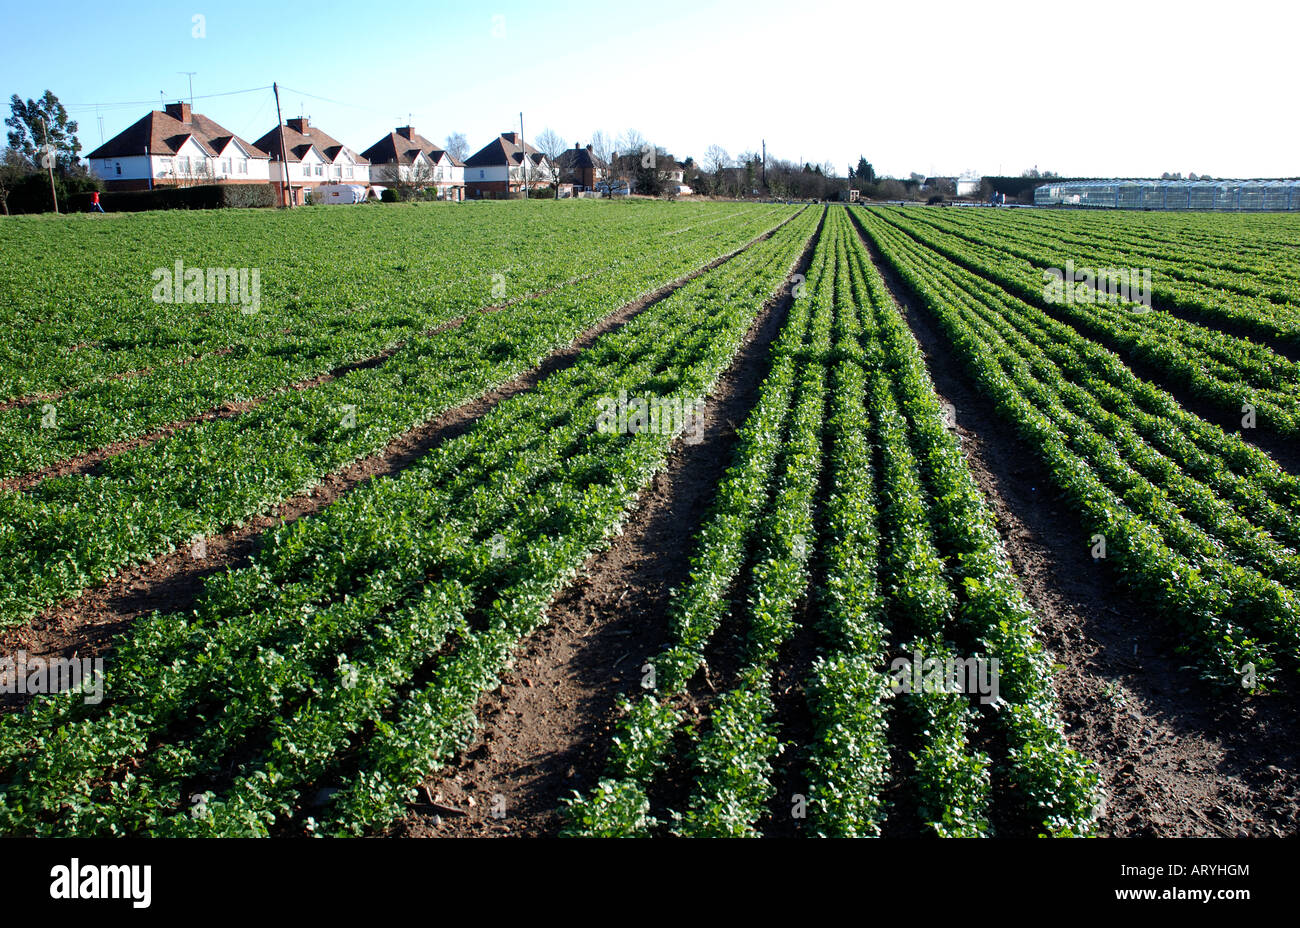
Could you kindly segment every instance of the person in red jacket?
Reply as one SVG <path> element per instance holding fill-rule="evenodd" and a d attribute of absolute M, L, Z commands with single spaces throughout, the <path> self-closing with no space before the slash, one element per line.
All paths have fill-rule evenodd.
<path fill-rule="evenodd" d="M 93 191 L 92 194 L 91 207 L 92 211 L 104 212 L 103 208 L 100 202 L 100 196 L 98 191 Z"/>

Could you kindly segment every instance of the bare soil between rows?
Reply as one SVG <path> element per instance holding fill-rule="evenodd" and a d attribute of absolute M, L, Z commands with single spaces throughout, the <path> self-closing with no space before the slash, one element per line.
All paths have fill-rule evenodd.
<path fill-rule="evenodd" d="M 707 401 L 703 440 L 697 444 L 675 443 L 667 466 L 654 476 L 612 546 L 587 561 L 578 579 L 548 606 L 548 622 L 522 645 L 499 687 L 482 697 L 475 713 L 484 727 L 477 743 L 424 783 L 420 799 L 387 833 L 399 837 L 555 837 L 564 825 L 562 799 L 593 787 L 603 772 L 617 715 L 618 696 L 639 694 L 644 664 L 668 643 L 670 592 L 688 579 L 693 537 L 711 505 L 736 443 L 736 431 L 748 415 L 770 366 L 770 347 L 789 313 L 791 285 L 788 281 L 761 309 L 734 359 Z M 792 273 L 805 272 L 812 252 L 813 235 Z"/>
<path fill-rule="evenodd" d="M 965 458 L 996 514 L 998 527 L 1022 588 L 1041 619 L 1040 636 L 1057 661 L 1056 687 L 1070 745 L 1093 761 L 1106 793 L 1098 831 L 1116 837 L 1287 836 L 1300 833 L 1300 704 L 1294 691 L 1251 697 L 1206 684 L 1177 652 L 1177 630 L 1134 603 L 1090 552 L 1090 536 L 1052 487 L 1050 476 L 1034 449 L 1000 418 L 992 405 L 977 389 L 925 308 L 864 235 L 865 244 L 920 344 L 940 398 L 953 404 Z"/>

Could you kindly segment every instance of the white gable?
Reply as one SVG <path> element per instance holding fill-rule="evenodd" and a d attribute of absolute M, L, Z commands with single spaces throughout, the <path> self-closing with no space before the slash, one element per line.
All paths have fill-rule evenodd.
<path fill-rule="evenodd" d="M 189 136 L 176 153 L 180 157 L 184 157 L 197 158 L 201 159 L 211 157 L 206 150 L 195 140 L 193 136 Z"/>
<path fill-rule="evenodd" d="M 229 157 L 252 158 L 259 157 L 268 157 L 265 155 L 254 155 L 248 148 L 241 144 L 233 136 L 218 153 L 220 157 L 224 158 Z"/>

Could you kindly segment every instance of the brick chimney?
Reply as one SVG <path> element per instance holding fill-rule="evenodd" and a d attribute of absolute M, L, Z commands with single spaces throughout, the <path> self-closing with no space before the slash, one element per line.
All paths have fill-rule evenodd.
<path fill-rule="evenodd" d="M 502 133 L 501 137 L 512 144 L 519 144 L 518 135 L 512 131 L 510 132 Z"/>
<path fill-rule="evenodd" d="M 408 140 L 408 141 L 412 139 L 413 134 L 415 134 L 414 130 L 412 126 L 403 126 L 405 127 L 400 127 L 395 130 L 398 135 Z"/>
<path fill-rule="evenodd" d="M 291 129 L 303 135 L 309 135 L 308 129 L 309 117 L 295 117 L 286 121 L 286 125 Z"/>
<path fill-rule="evenodd" d="M 190 104 L 182 102 L 167 104 L 165 108 L 166 114 L 183 123 L 188 124 L 191 122 L 191 109 Z"/>

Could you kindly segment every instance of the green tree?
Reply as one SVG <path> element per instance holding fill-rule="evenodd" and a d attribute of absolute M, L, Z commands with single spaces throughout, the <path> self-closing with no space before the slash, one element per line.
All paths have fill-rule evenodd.
<path fill-rule="evenodd" d="M 7 145 L 20 153 L 35 166 L 46 167 L 40 157 L 47 142 L 53 150 L 55 168 L 65 172 L 79 162 L 80 143 L 76 136 L 78 125 L 76 121 L 70 120 L 64 107 L 49 89 L 37 100 L 28 99 L 25 103 L 16 93 L 11 98 L 11 116 L 4 121 L 9 128 Z"/>
<path fill-rule="evenodd" d="M 9 195 L 29 174 L 33 173 L 31 164 L 18 152 L 6 146 L 0 159 L 0 205 L 5 215 L 10 215 L 9 202 Z"/>
<path fill-rule="evenodd" d="M 857 167 L 854 171 L 851 172 L 851 177 L 864 184 L 873 184 L 876 178 L 873 166 L 866 160 L 864 156 L 860 156 Z"/>

